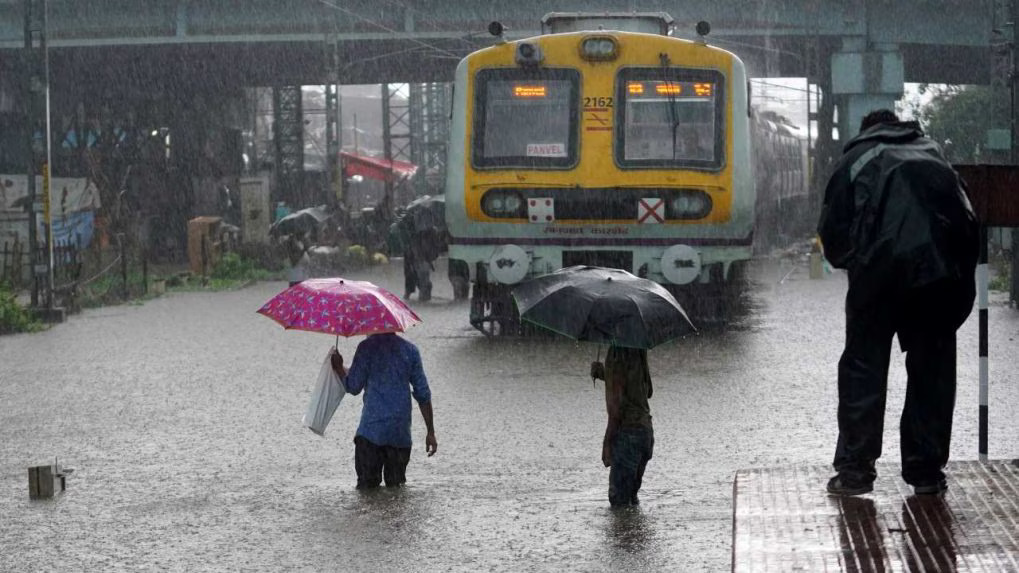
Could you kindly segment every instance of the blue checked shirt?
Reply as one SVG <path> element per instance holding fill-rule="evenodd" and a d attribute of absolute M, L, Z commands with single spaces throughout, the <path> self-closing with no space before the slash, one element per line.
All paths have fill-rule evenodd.
<path fill-rule="evenodd" d="M 373 334 L 359 344 L 356 351 L 345 381 L 346 391 L 355 395 L 364 390 L 362 414 L 357 434 L 379 446 L 412 447 L 411 424 L 412 411 L 411 396 L 420 404 L 430 403 L 431 395 L 418 350 L 414 344 L 394 334 Z"/>

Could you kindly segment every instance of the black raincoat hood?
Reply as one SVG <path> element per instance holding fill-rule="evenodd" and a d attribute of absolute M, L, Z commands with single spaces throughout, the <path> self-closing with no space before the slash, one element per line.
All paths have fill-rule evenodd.
<path fill-rule="evenodd" d="M 874 125 L 863 131 L 846 143 L 843 149 L 847 154 L 854 147 L 863 143 L 873 142 L 890 143 L 906 143 L 925 136 L 917 121 L 907 121 L 905 122 L 881 123 Z"/>

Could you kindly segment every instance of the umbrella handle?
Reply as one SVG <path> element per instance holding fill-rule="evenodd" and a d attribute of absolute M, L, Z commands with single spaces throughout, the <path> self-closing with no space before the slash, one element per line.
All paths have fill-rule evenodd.
<path fill-rule="evenodd" d="M 334 347 L 338 352 L 338 346 L 339 334 L 337 334 L 336 339 L 334 346 Z"/>

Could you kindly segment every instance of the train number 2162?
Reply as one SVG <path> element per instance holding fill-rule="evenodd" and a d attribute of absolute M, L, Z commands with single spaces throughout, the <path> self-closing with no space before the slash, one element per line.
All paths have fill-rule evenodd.
<path fill-rule="evenodd" d="M 604 108 L 613 107 L 613 97 L 584 97 L 584 101 L 583 103 L 585 108 L 595 107 L 599 107 Z"/>

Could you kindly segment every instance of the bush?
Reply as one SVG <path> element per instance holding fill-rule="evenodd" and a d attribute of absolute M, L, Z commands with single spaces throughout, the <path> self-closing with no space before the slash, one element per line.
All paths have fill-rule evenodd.
<path fill-rule="evenodd" d="M 39 322 L 32 316 L 30 312 L 18 304 L 15 293 L 5 283 L 0 283 L 0 334 L 35 331 L 40 328 Z"/>
<path fill-rule="evenodd" d="M 361 245 L 350 245 L 347 250 L 347 258 L 349 263 L 356 266 L 365 266 L 369 261 L 368 253 L 365 247 Z"/>
<path fill-rule="evenodd" d="M 256 268 L 266 269 L 272 271 L 282 271 L 288 266 L 287 253 L 284 245 L 277 243 L 242 243 L 236 247 L 236 253 L 243 259 L 252 261 Z"/>
<path fill-rule="evenodd" d="M 271 273 L 264 269 L 257 267 L 253 261 L 242 257 L 236 253 L 225 253 L 211 273 L 211 277 L 215 279 L 232 280 L 263 280 L 269 278 Z"/>
<path fill-rule="evenodd" d="M 1009 292 L 1011 285 L 1011 276 L 1008 268 L 1006 268 L 989 278 L 988 289 L 992 291 Z"/>

